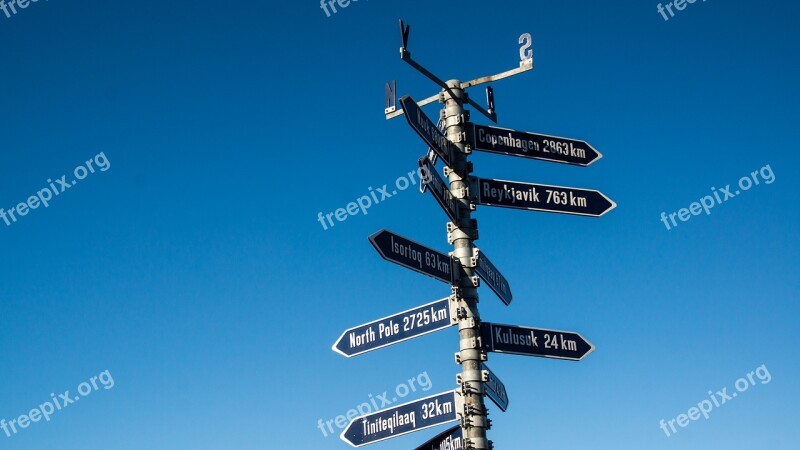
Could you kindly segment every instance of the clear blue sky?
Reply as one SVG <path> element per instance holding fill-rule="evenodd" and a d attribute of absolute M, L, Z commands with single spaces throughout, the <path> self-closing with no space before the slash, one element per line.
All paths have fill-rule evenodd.
<path fill-rule="evenodd" d="M 348 360 L 329 348 L 344 329 L 447 296 L 446 285 L 382 261 L 366 238 L 383 227 L 446 251 L 445 217 L 431 197 L 411 189 L 325 232 L 316 219 L 413 169 L 425 146 L 404 121 L 383 119 L 383 83 L 397 78 L 399 93 L 422 99 L 437 88 L 398 58 L 400 17 L 412 24 L 410 48 L 416 58 L 444 78 L 471 79 L 517 66 L 519 34 L 533 34 L 536 70 L 494 85 L 501 126 L 588 140 L 604 158 L 586 168 L 486 154 L 473 155 L 477 176 L 599 189 L 619 205 L 600 219 L 480 207 L 480 245 L 510 282 L 516 299 L 508 308 L 482 287 L 481 311 L 485 320 L 581 332 L 598 349 L 581 363 L 491 354 L 489 364 L 506 385 L 511 401 L 508 413 L 491 410 L 496 449 L 788 449 L 797 447 L 798 358 L 798 191 L 798 3 L 714 1 L 692 3 L 667 22 L 656 12 L 657 1 L 360 1 L 328 18 L 315 0 L 276 2 L 142 2 L 73 0 L 32 3 L 9 19 L 0 11 L 0 207 L 8 210 L 101 151 L 112 164 L 10 226 L 0 221 L 0 349 L 0 418 L 10 420 L 107 369 L 116 383 L 8 438 L 0 431 L 0 449 L 346 449 L 336 436 L 326 438 L 316 426 L 426 370 L 434 387 L 407 397 L 413 399 L 455 388 L 457 333 L 453 328 Z M 673 419 L 764 363 L 773 377 L 667 438 L 658 421 Z M 769 164 L 776 182 L 758 186 L 669 231 L 659 219 Z M 375 449 L 410 449 L 442 430 L 438 427 L 375 445 Z"/>

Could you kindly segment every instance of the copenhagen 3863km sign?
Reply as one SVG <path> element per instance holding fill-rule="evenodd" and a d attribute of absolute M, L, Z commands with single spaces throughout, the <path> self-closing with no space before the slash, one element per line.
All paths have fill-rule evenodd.
<path fill-rule="evenodd" d="M 551 136 L 474 124 L 468 128 L 469 139 L 475 149 L 488 152 L 577 165 L 587 166 L 600 159 L 602 155 L 586 142 L 574 139 Z"/>
<path fill-rule="evenodd" d="M 429 151 L 418 162 L 423 177 L 420 192 L 428 190 L 447 217 L 447 240 L 455 249 L 449 253 L 440 252 L 382 228 L 368 238 L 383 259 L 450 285 L 449 296 L 347 329 L 342 332 L 331 348 L 347 358 L 356 356 L 458 325 L 459 348 L 455 360 L 461 366 L 456 389 L 357 417 L 347 416 L 352 419 L 339 437 L 348 444 L 358 447 L 447 423 L 459 422 L 452 427 L 430 438 L 415 450 L 491 450 L 494 444 L 486 437 L 489 428 L 488 409 L 492 403 L 502 412 L 509 408 L 509 396 L 505 384 L 486 364 L 489 354 L 500 353 L 580 362 L 596 348 L 578 332 L 499 324 L 481 320 L 478 311 L 478 291 L 482 280 L 507 307 L 513 300 L 510 283 L 483 251 L 475 246 L 479 234 L 476 220 L 471 216 L 478 206 L 492 206 L 591 217 L 602 217 L 617 205 L 598 190 L 475 177 L 468 157 L 473 150 L 584 167 L 597 161 L 603 156 L 586 141 L 472 123 L 470 113 L 475 110 L 493 122 L 497 121 L 493 88 L 486 86 L 486 108 L 466 94 L 466 89 L 500 80 L 533 69 L 532 35 L 526 33 L 519 37 L 519 66 L 507 71 L 465 82 L 455 80 L 443 81 L 412 58 L 407 46 L 410 27 L 401 22 L 401 59 L 432 81 L 442 90 L 418 102 L 407 96 L 402 97 L 397 108 L 396 82 L 387 83 L 385 115 L 388 120 L 405 114 L 408 124 L 427 146 Z M 444 104 L 438 125 L 423 112 L 422 107 L 437 101 Z M 444 163 L 443 173 L 449 183 L 438 173 L 437 161 Z M 474 110 L 464 110 L 469 104 Z"/>

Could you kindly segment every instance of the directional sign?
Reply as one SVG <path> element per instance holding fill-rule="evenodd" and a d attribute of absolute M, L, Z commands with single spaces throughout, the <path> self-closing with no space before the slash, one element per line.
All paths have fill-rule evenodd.
<path fill-rule="evenodd" d="M 453 145 L 444 134 L 428 116 L 427 117 L 416 102 L 410 96 L 405 96 L 400 99 L 400 103 L 409 124 L 420 137 L 433 149 L 446 165 L 450 166 L 453 149 Z"/>
<path fill-rule="evenodd" d="M 567 187 L 544 185 L 492 179 L 474 178 L 478 192 L 478 203 L 483 205 L 568 214 L 597 217 L 601 216 L 616 207 L 615 203 L 599 191 Z"/>
<path fill-rule="evenodd" d="M 333 350 L 347 357 L 351 357 L 401 342 L 412 338 L 450 327 L 456 323 L 452 319 L 451 303 L 449 297 L 362 325 L 346 330 L 339 338 L 333 346 Z"/>
<path fill-rule="evenodd" d="M 457 413 L 460 409 L 461 397 L 454 391 L 449 391 L 373 413 L 355 418 L 350 422 L 348 426 L 341 434 L 341 439 L 355 447 L 366 445 L 457 420 Z"/>
<path fill-rule="evenodd" d="M 521 355 L 542 357 L 577 361 L 582 359 L 594 350 L 594 346 L 577 333 L 553 330 L 549 330 L 498 324 L 483 322 L 481 326 L 481 334 L 488 351 Z"/>
<path fill-rule="evenodd" d="M 506 411 L 508 407 L 509 401 L 506 389 L 504 385 L 485 364 L 482 364 L 482 370 L 484 378 L 484 389 L 486 394 L 502 411 Z"/>
<path fill-rule="evenodd" d="M 377 232 L 369 237 L 371 243 L 384 259 L 449 284 L 453 283 L 453 262 L 450 256 L 427 247 L 384 229 Z"/>
<path fill-rule="evenodd" d="M 436 200 L 448 216 L 454 223 L 458 223 L 457 214 L 457 208 L 458 200 L 452 194 L 448 186 L 439 175 L 434 164 L 426 157 L 422 157 L 419 161 L 421 172 L 427 179 L 423 180 L 423 184 L 427 186 Z"/>
<path fill-rule="evenodd" d="M 492 290 L 507 306 L 512 302 L 512 294 L 508 283 L 506 279 L 485 255 L 482 251 L 476 248 L 477 257 L 475 271 L 489 286 Z"/>
<path fill-rule="evenodd" d="M 441 433 L 415 449 L 416 450 L 457 450 L 465 448 L 463 441 L 463 431 L 460 424 Z"/>
<path fill-rule="evenodd" d="M 467 127 L 468 139 L 474 149 L 489 152 L 528 158 L 583 166 L 587 166 L 600 159 L 602 155 L 587 142 L 573 139 L 532 133 L 474 124 Z"/>
<path fill-rule="evenodd" d="M 438 159 L 436 152 L 429 148 L 425 156 L 419 159 L 421 160 L 427 158 L 431 165 L 435 166 Z M 424 179 L 420 183 L 419 188 L 420 192 L 424 194 L 427 189 L 427 185 Z M 421 177 L 425 177 L 424 171 L 421 175 Z"/>

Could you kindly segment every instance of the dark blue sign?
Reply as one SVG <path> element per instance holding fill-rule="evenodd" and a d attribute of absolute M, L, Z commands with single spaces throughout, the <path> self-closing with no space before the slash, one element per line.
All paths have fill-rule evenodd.
<path fill-rule="evenodd" d="M 441 433 L 415 449 L 416 450 L 463 450 L 465 447 L 463 441 L 463 431 L 460 424 Z"/>
<path fill-rule="evenodd" d="M 481 326 L 482 338 L 487 351 L 502 353 L 579 361 L 596 348 L 578 333 L 498 324 L 483 322 Z"/>
<path fill-rule="evenodd" d="M 400 103 L 409 124 L 414 130 L 442 160 L 446 165 L 450 166 L 453 149 L 453 145 L 444 134 L 428 116 L 427 117 L 416 102 L 410 96 L 405 96 L 400 99 Z"/>
<path fill-rule="evenodd" d="M 487 365 L 482 364 L 482 369 L 484 373 L 484 382 L 483 384 L 486 395 L 503 411 L 507 410 L 509 402 L 508 394 L 504 385 L 495 374 L 491 371 Z"/>
<path fill-rule="evenodd" d="M 453 223 L 458 223 L 457 213 L 458 209 L 458 200 L 452 194 L 448 186 L 439 175 L 434 164 L 426 157 L 422 157 L 419 161 L 421 172 L 425 178 L 422 182 L 430 191 L 439 204 Z"/>
<path fill-rule="evenodd" d="M 346 330 L 339 338 L 333 346 L 333 350 L 347 357 L 355 356 L 449 327 L 456 324 L 451 318 L 450 299 L 446 298 L 353 328 Z"/>
<path fill-rule="evenodd" d="M 599 217 L 616 207 L 615 203 L 599 191 L 557 186 L 535 184 L 501 180 L 477 178 L 478 203 L 483 205 L 568 214 Z"/>
<path fill-rule="evenodd" d="M 377 232 L 369 237 L 370 242 L 384 259 L 449 284 L 453 282 L 453 261 L 450 256 L 427 247 L 384 229 Z"/>
<path fill-rule="evenodd" d="M 482 251 L 477 250 L 478 256 L 476 263 L 475 271 L 501 300 L 508 306 L 512 301 L 512 294 L 507 280 L 491 262 Z"/>
<path fill-rule="evenodd" d="M 519 131 L 508 129 L 474 124 L 467 128 L 469 141 L 474 149 L 489 152 L 521 157 L 576 165 L 587 166 L 601 158 L 601 154 L 585 141 Z"/>
<path fill-rule="evenodd" d="M 353 419 L 348 426 L 341 434 L 341 439 L 354 447 L 358 447 L 450 422 L 458 420 L 457 414 L 459 405 L 459 398 L 454 390 L 444 393 L 425 398 L 366 415 Z"/>

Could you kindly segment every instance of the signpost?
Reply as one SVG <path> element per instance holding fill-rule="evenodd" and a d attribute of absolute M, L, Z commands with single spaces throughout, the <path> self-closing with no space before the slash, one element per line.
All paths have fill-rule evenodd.
<path fill-rule="evenodd" d="M 465 448 L 463 441 L 463 434 L 460 424 L 441 433 L 415 449 L 416 450 L 460 450 Z"/>
<path fill-rule="evenodd" d="M 512 302 L 512 294 L 507 280 L 485 255 L 482 251 L 475 249 L 476 257 L 475 271 L 487 284 L 490 288 L 507 306 Z"/>
<path fill-rule="evenodd" d="M 596 348 L 578 333 L 571 332 L 505 325 L 483 322 L 481 326 L 483 341 L 487 350 L 492 352 L 578 361 L 584 358 Z"/>
<path fill-rule="evenodd" d="M 457 413 L 460 408 L 460 395 L 455 391 L 449 391 L 355 418 L 348 425 L 341 434 L 340 438 L 354 447 L 358 447 L 403 435 L 416 431 L 458 420 Z"/>
<path fill-rule="evenodd" d="M 482 321 L 478 309 L 478 277 L 508 306 L 513 297 L 508 281 L 475 244 L 479 236 L 477 221 L 471 216 L 477 205 L 482 205 L 598 217 L 615 208 L 616 204 L 599 191 L 473 177 L 473 164 L 467 157 L 475 150 L 587 167 L 603 156 L 585 141 L 474 124 L 470 120 L 470 112 L 480 113 L 496 123 L 497 115 L 493 87 L 486 86 L 486 108 L 476 102 L 465 90 L 533 70 L 533 38 L 528 32 L 519 37 L 519 66 L 506 71 L 464 82 L 457 80 L 444 81 L 413 59 L 407 47 L 410 27 L 400 21 L 401 41 L 400 58 L 437 85 L 440 91 L 416 103 L 409 95 L 399 99 L 401 110 L 396 107 L 396 83 L 387 84 L 385 116 L 388 120 L 403 114 L 411 127 L 429 147 L 427 155 L 418 161 L 424 181 L 420 185 L 421 193 L 429 189 L 450 220 L 447 224 L 448 242 L 454 246 L 451 254 L 445 254 L 383 229 L 370 236 L 369 240 L 384 259 L 448 284 L 452 296 L 346 330 L 333 345 L 333 350 L 347 357 L 358 355 L 458 324 L 459 348 L 455 358 L 461 369 L 457 377 L 458 389 L 400 405 L 352 419 L 340 438 L 354 447 L 358 447 L 456 420 L 460 423 L 431 439 L 415 450 L 490 450 L 494 446 L 487 436 L 490 425 L 485 400 L 486 396 L 504 412 L 508 408 L 509 398 L 504 384 L 485 364 L 490 352 L 580 361 L 596 348 L 578 333 L 496 324 Z M 421 107 L 438 101 L 443 105 L 438 125 L 422 112 Z M 437 157 L 443 160 L 449 184 L 436 171 Z"/>
<path fill-rule="evenodd" d="M 505 386 L 488 367 L 488 366 L 482 363 L 484 388 L 486 394 L 502 411 L 506 411 L 508 407 L 509 401 L 508 395 Z"/>
<path fill-rule="evenodd" d="M 492 206 L 586 216 L 599 217 L 616 207 L 615 203 L 599 191 L 575 188 L 518 182 L 502 180 L 475 178 L 476 188 L 478 195 L 478 204 Z"/>
<path fill-rule="evenodd" d="M 453 262 L 449 256 L 384 229 L 377 232 L 369 237 L 370 242 L 384 259 L 443 282 L 450 284 L 453 280 Z"/>
<path fill-rule="evenodd" d="M 408 122 L 414 131 L 432 148 L 447 166 L 451 165 L 452 144 L 432 120 L 424 113 L 416 102 L 410 96 L 405 96 L 399 100 Z"/>
<path fill-rule="evenodd" d="M 521 157 L 576 165 L 585 167 L 599 160 L 603 156 L 585 141 L 488 126 L 473 124 L 467 128 L 468 140 L 474 149 L 483 151 Z"/>
<path fill-rule="evenodd" d="M 454 198 L 448 186 L 439 175 L 434 164 L 430 161 L 428 157 L 422 157 L 419 161 L 419 165 L 424 176 L 428 178 L 422 182 L 430 191 L 436 200 L 453 223 L 458 221 L 457 216 L 458 200 Z"/>
<path fill-rule="evenodd" d="M 346 330 L 333 345 L 333 350 L 347 357 L 351 357 L 375 350 L 436 331 L 444 329 L 456 324 L 458 322 L 452 320 L 451 302 L 449 297 Z"/>

